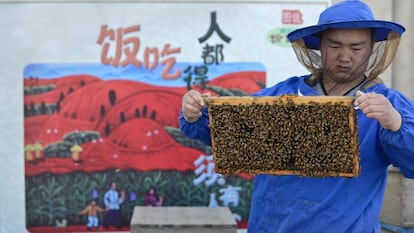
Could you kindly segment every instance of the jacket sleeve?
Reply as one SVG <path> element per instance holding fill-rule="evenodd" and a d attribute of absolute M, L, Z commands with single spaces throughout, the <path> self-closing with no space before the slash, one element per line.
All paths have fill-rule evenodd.
<path fill-rule="evenodd" d="M 209 121 L 208 112 L 207 108 L 203 108 L 202 116 L 196 121 L 192 123 L 187 122 L 184 118 L 182 111 L 180 111 L 180 128 L 183 133 L 188 137 L 193 139 L 197 139 L 204 143 L 204 144 L 212 146 L 211 145 L 211 138 L 210 134 Z"/>
<path fill-rule="evenodd" d="M 104 198 L 104 202 L 105 206 L 109 206 L 110 204 L 109 195 L 109 191 L 105 193 Z"/>
<path fill-rule="evenodd" d="M 402 123 L 401 127 L 397 132 L 393 132 L 389 130 L 382 128 L 380 130 L 380 140 L 385 152 L 391 161 L 394 166 L 399 167 L 403 175 L 408 178 L 414 178 L 414 102 L 402 95 L 393 92 L 389 94 L 389 98 L 393 105 L 402 116 Z"/>

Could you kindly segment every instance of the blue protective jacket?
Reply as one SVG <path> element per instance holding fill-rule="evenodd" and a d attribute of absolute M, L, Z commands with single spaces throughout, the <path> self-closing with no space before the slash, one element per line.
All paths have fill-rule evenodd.
<path fill-rule="evenodd" d="M 359 133 L 361 175 L 356 178 L 342 178 L 338 177 L 318 178 L 311 178 L 291 175 L 277 176 L 264 174 L 255 176 L 248 227 L 248 233 L 339 233 L 343 232 L 358 233 L 380 233 L 379 217 L 386 185 L 387 169 L 390 164 L 399 167 L 405 177 L 414 178 L 414 103 L 402 94 L 380 83 L 367 88 L 364 92 L 375 92 L 385 95 L 402 116 L 402 125 L 399 131 L 393 132 L 381 127 L 378 121 L 368 118 L 359 110 L 357 114 Z M 309 76 L 294 77 L 268 88 L 263 89 L 254 95 L 261 96 L 277 96 L 283 94 L 319 95 L 318 93 L 304 81 Z M 198 139 L 211 146 L 208 124 L 208 114 L 205 108 L 203 116 L 193 123 L 185 122 L 181 112 L 180 121 L 181 129 L 187 136 Z"/>

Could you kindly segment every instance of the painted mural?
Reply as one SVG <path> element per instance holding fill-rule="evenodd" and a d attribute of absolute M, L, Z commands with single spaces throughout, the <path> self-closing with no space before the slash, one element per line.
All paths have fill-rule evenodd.
<path fill-rule="evenodd" d="M 183 135 L 179 128 L 179 115 L 182 96 L 189 88 L 210 93 L 214 96 L 249 95 L 263 88 L 266 80 L 264 66 L 256 63 L 223 63 L 216 65 L 181 63 L 176 65 L 177 69 L 185 71 L 178 79 L 167 80 L 162 77 L 162 67 L 149 71 L 133 64 L 116 68 L 101 64 L 31 64 L 26 67 L 24 73 L 25 156 L 26 214 L 27 227 L 30 232 L 65 231 L 81 231 L 95 229 L 101 231 L 123 230 L 128 231 L 134 205 L 175 206 L 228 206 L 241 228 L 247 223 L 252 185 L 252 175 L 223 176 L 214 172 L 211 147 Z M 110 209 L 105 196 L 114 184 L 118 196 L 120 221 L 110 214 Z M 151 188 L 156 193 L 154 204 L 149 204 L 146 196 Z M 96 216 L 95 225 L 89 223 L 91 215 Z"/>

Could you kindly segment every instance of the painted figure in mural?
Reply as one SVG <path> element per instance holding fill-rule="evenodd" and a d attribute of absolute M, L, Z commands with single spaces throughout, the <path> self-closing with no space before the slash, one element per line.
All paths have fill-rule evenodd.
<path fill-rule="evenodd" d="M 106 209 L 105 209 L 107 212 L 104 220 L 104 224 L 103 224 L 105 228 L 109 228 L 110 225 L 112 225 L 116 228 L 121 228 L 121 219 L 120 206 L 123 202 L 125 198 L 125 194 L 124 190 L 121 190 L 120 194 L 118 193 L 117 186 L 115 182 L 110 183 L 110 188 L 104 195 L 104 201 Z"/>
<path fill-rule="evenodd" d="M 144 199 L 144 205 L 147 206 L 162 206 L 163 200 L 163 196 L 159 196 L 155 188 L 153 187 L 151 187 L 147 192 Z"/>
<path fill-rule="evenodd" d="M 93 228 L 92 227 L 98 228 L 99 227 L 99 223 L 98 212 L 101 212 L 105 210 L 96 204 L 96 200 L 94 199 L 92 199 L 89 205 L 88 205 L 78 213 L 80 215 L 87 214 L 88 218 L 87 226 L 87 230 L 89 231 Z"/>
<path fill-rule="evenodd" d="M 284 94 L 292 94 L 310 96 L 355 96 L 356 111 L 359 131 L 361 175 L 355 178 L 345 178 L 337 177 L 321 178 L 303 177 L 290 175 L 276 176 L 265 174 L 255 175 L 248 227 L 248 233 L 279 232 L 308 232 L 354 232 L 381 232 L 379 217 L 385 189 L 389 165 L 397 166 L 405 177 L 414 178 L 414 102 L 399 92 L 386 86 L 378 76 L 391 64 L 397 50 L 401 36 L 405 30 L 403 26 L 393 22 L 376 20 L 370 8 L 363 1 L 351 0 L 336 3 L 321 13 L 317 25 L 297 29 L 287 35 L 300 62 L 311 72 L 307 75 L 292 77 L 275 85 L 261 90 L 254 96 L 278 96 Z M 180 128 L 187 136 L 198 139 L 207 144 L 211 144 L 208 114 L 201 93 L 191 89 L 183 96 L 180 117 Z"/>

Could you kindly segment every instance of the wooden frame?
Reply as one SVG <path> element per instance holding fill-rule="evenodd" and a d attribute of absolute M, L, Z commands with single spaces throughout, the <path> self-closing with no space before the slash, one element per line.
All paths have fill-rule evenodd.
<path fill-rule="evenodd" d="M 257 174 L 290 175 L 299 175 L 315 177 L 335 176 L 348 177 L 356 177 L 360 174 L 358 128 L 356 118 L 356 111 L 353 107 L 353 97 L 347 97 L 312 96 L 302 97 L 290 95 L 275 97 L 206 97 L 205 101 L 209 111 L 212 146 L 216 172 L 223 174 L 250 173 Z"/>

